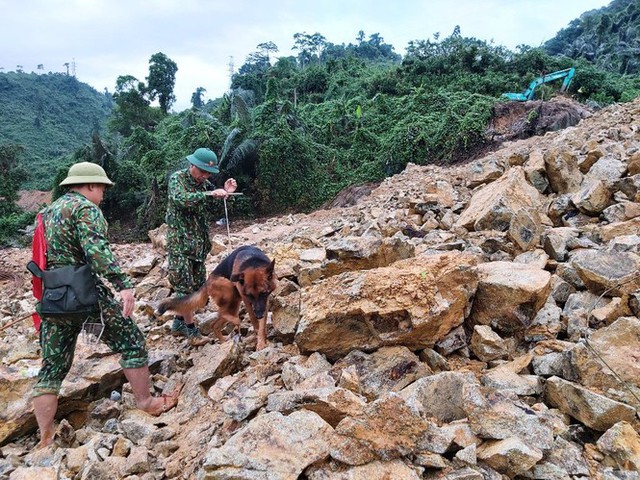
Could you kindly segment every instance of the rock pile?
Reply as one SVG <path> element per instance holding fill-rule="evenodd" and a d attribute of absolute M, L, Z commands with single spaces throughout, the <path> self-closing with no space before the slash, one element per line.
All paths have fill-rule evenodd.
<path fill-rule="evenodd" d="M 640 98 L 633 102 L 604 109 L 574 127 L 509 144 L 473 163 L 449 168 L 410 165 L 351 206 L 271 219 L 232 234 L 233 246 L 255 243 L 275 258 L 280 285 L 274 295 L 267 348 L 256 353 L 254 333 L 245 325 L 242 340 L 193 348 L 168 335 L 170 319 L 152 316 L 154 303 L 170 294 L 163 251 L 164 231 L 151 232 L 152 245 L 119 245 L 116 252 L 137 282 L 137 319 L 149 341 L 156 392 L 186 383 L 177 409 L 155 419 L 132 408 L 131 393 L 114 356 L 100 347 L 82 345 L 62 393 L 56 450 L 33 452 L 35 422 L 27 399 L 38 367 L 37 339 L 27 323 L 5 329 L 0 340 L 0 478 L 158 479 L 163 478 L 241 479 L 531 479 L 640 479 L 640 319 Z M 2 277 L 1 326 L 31 310 L 28 278 Z M 29 252 L 9 249 L 0 264 L 0 271 L 20 272 Z M 227 252 L 227 236 L 215 232 L 209 271 Z M 197 317 L 206 333 L 216 313 L 207 311 Z"/>

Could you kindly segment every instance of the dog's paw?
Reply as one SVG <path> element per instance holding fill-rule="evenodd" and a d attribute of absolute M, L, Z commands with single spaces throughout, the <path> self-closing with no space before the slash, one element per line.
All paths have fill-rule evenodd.
<path fill-rule="evenodd" d="M 157 309 L 157 305 L 153 305 L 152 303 L 146 303 L 146 302 L 142 304 L 142 309 L 143 313 L 149 316 L 158 317 L 162 315 Z"/>

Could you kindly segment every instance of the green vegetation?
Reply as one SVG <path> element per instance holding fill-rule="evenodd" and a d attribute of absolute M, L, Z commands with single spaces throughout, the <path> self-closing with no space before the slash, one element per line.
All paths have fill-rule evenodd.
<path fill-rule="evenodd" d="M 214 101 L 204 103 L 202 86 L 192 94 L 192 108 L 177 114 L 166 113 L 174 100 L 173 87 L 177 65 L 162 53 L 152 55 L 146 84 L 127 74 L 118 77 L 113 98 L 115 104 L 106 132 L 94 128 L 85 145 L 57 159 L 58 171 L 49 170 L 55 186 L 64 176 L 69 165 L 80 160 L 100 163 L 117 185 L 108 191 L 103 208 L 112 226 L 122 225 L 131 237 L 145 238 L 147 230 L 160 225 L 164 218 L 168 174 L 186 166 L 185 156 L 198 147 L 211 147 L 220 157 L 222 172 L 217 182 L 233 175 L 244 195 L 229 202 L 230 214 L 234 217 L 313 210 L 348 185 L 381 180 L 402 170 L 410 162 L 418 164 L 449 164 L 467 158 L 487 145 L 485 131 L 502 92 L 523 90 L 539 74 L 576 66 L 576 74 L 570 92 L 575 99 L 603 104 L 631 100 L 640 94 L 639 76 L 607 71 L 585 59 L 551 55 L 543 49 L 520 46 L 516 52 L 473 38 L 464 38 L 457 27 L 449 37 L 411 41 L 403 58 L 378 33 L 367 37 L 359 31 L 355 44 L 332 45 L 322 34 L 295 33 L 295 55 L 272 59 L 278 48 L 273 42 L 260 43 L 233 78 L 231 92 Z M 224 214 L 221 201 L 211 211 L 212 220 Z M 556 92 L 550 85 L 540 89 L 546 100 Z M 161 107 L 150 106 L 155 98 Z"/>
<path fill-rule="evenodd" d="M 113 107 L 113 102 L 109 94 L 101 94 L 89 86 L 78 81 L 75 77 L 57 73 L 46 74 L 9 72 L 0 74 L 0 145 L 21 145 L 25 148 L 20 162 L 28 173 L 28 177 L 24 180 L 23 188 L 48 190 L 55 170 L 51 165 L 56 165 L 59 157 L 72 152 L 86 143 L 93 131 L 104 132 L 107 119 Z"/>
<path fill-rule="evenodd" d="M 544 45 L 545 50 L 551 55 L 565 55 L 573 59 L 584 59 L 607 71 L 616 72 L 622 74 L 640 74 L 640 3 L 636 0 L 613 0 L 607 7 L 587 12 L 571 22 L 568 27 L 562 30 Z"/>
<path fill-rule="evenodd" d="M 0 246 L 9 243 L 24 226 L 32 222 L 34 218 L 33 214 L 23 212 L 17 207 L 15 202 L 18 198 L 18 189 L 20 184 L 27 178 L 27 174 L 26 170 L 18 165 L 18 160 L 24 149 L 21 145 L 0 145 Z"/>

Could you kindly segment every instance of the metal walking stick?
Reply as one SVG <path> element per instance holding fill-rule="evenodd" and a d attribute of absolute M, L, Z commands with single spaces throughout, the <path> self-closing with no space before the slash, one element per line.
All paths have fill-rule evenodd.
<path fill-rule="evenodd" d="M 225 218 L 225 222 L 227 233 L 228 240 L 227 249 L 229 251 L 231 246 L 230 231 L 229 224 L 228 211 L 227 204 L 227 200 L 225 197 L 223 200 L 224 204 Z M 231 196 L 235 196 L 242 195 L 242 193 L 238 193 L 234 192 L 233 193 L 229 193 L 226 195 Z"/>

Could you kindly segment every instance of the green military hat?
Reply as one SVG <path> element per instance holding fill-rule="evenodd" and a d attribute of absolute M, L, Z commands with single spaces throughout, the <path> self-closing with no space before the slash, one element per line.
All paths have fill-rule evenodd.
<path fill-rule="evenodd" d="M 190 163 L 200 169 L 215 174 L 219 173 L 218 163 L 218 159 L 215 153 L 211 150 L 207 148 L 197 148 L 194 153 L 186 157 L 189 162 Z"/>
<path fill-rule="evenodd" d="M 102 167 L 94 163 L 88 162 L 81 162 L 73 165 L 69 169 L 67 177 L 59 184 L 60 186 L 69 185 L 90 184 L 95 183 L 104 184 L 111 187 L 114 183 L 107 177 L 106 173 Z"/>

